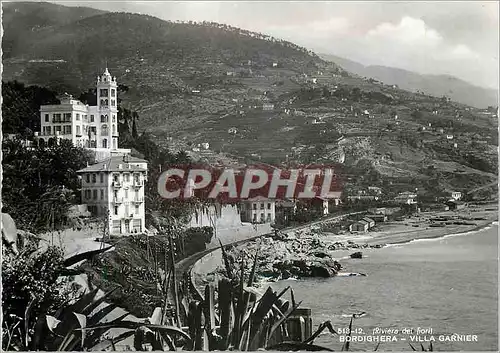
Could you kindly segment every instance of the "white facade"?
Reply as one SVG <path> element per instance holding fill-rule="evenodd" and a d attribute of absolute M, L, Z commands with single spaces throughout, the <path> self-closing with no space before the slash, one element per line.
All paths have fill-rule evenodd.
<path fill-rule="evenodd" d="M 259 196 L 241 201 L 241 222 L 262 223 L 274 223 L 276 214 L 275 209 L 275 200 L 266 198 Z"/>
<path fill-rule="evenodd" d="M 97 91 L 97 106 L 89 106 L 74 98 L 70 95 L 66 95 L 60 99 L 62 104 L 54 105 L 43 105 L 40 107 L 41 129 L 38 140 L 42 140 L 46 143 L 56 140 L 65 139 L 71 140 L 75 146 L 97 149 L 112 150 L 118 150 L 118 123 L 117 119 L 118 109 L 117 85 L 116 78 L 111 76 L 107 68 L 101 76 L 98 76 L 96 85 Z"/>
<path fill-rule="evenodd" d="M 81 176 L 82 184 L 82 202 L 88 205 L 88 209 L 93 216 L 108 217 L 109 235 L 125 235 L 145 232 L 145 215 L 144 190 L 147 177 L 147 161 L 138 158 L 127 156 L 116 156 L 78 171 Z"/>

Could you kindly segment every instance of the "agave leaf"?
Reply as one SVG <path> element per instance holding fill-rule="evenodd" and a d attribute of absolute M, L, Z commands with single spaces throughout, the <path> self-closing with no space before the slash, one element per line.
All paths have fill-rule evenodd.
<path fill-rule="evenodd" d="M 24 339 L 24 345 L 25 349 L 28 349 L 29 337 L 29 324 L 32 308 L 34 303 L 36 299 L 32 293 L 30 293 L 31 299 L 28 305 L 25 310 L 24 319 L 24 334 L 25 332 Z"/>
<path fill-rule="evenodd" d="M 74 313 L 80 326 L 80 328 L 85 328 L 87 323 L 87 318 L 85 315 L 78 313 Z M 83 350 L 84 345 L 85 335 L 85 331 L 82 331 L 81 336 L 81 346 Z"/>
<path fill-rule="evenodd" d="M 251 271 L 247 284 L 248 287 L 251 287 L 253 284 L 257 267 L 258 263 L 258 255 L 260 247 L 260 242 L 259 245 L 256 250 L 255 252 L 253 265 Z"/>
<path fill-rule="evenodd" d="M 416 351 L 415 347 L 409 342 L 408 343 L 410 346 L 412 350 L 412 351 Z"/>
<path fill-rule="evenodd" d="M 280 318 L 277 322 L 274 323 L 271 329 L 269 336 L 272 337 L 272 336 L 277 328 L 286 321 L 291 314 L 301 305 L 302 301 L 301 301 L 287 311 L 284 315 L 284 316 Z"/>
<path fill-rule="evenodd" d="M 246 306 L 247 304 L 245 300 L 244 283 L 244 258 L 242 258 L 240 268 L 240 277 L 238 293 L 239 294 L 238 299 L 238 303 L 236 308 L 235 317 L 235 328 L 233 332 L 234 333 L 233 338 L 233 345 L 238 348 L 241 340 L 241 336 L 243 320 L 244 315 L 247 309 Z"/>
<path fill-rule="evenodd" d="M 350 338 L 352 334 L 352 327 L 354 316 L 355 315 L 353 315 L 350 320 L 349 329 L 348 337 L 349 339 L 347 339 L 342 348 L 342 351 L 349 351 L 350 344 Z"/>
<path fill-rule="evenodd" d="M 84 328 L 76 329 L 79 330 L 86 330 L 105 329 L 103 328 L 110 329 L 119 328 L 135 330 L 138 328 L 143 326 L 151 330 L 159 332 L 163 331 L 171 335 L 179 335 L 183 337 L 188 340 L 190 339 L 189 335 L 180 329 L 174 326 L 158 325 L 129 321 L 121 321 L 117 322 L 105 323 L 100 323 L 95 325 Z"/>
<path fill-rule="evenodd" d="M 96 289 L 84 294 L 74 303 L 70 305 L 65 307 L 61 312 L 59 317 L 63 321 L 69 320 L 69 317 L 71 317 L 73 312 L 82 312 L 84 308 L 94 301 L 94 299 L 100 289 Z"/>
<path fill-rule="evenodd" d="M 150 323 L 153 324 L 157 324 L 157 325 L 161 324 L 162 318 L 161 307 L 155 307 L 155 308 L 152 315 L 149 319 Z"/>
<path fill-rule="evenodd" d="M 319 325 L 318 329 L 307 339 L 302 342 L 305 343 L 312 343 L 316 337 L 320 335 L 322 331 L 323 331 L 328 328 L 328 330 L 333 334 L 337 334 L 338 336 L 338 333 L 333 327 L 331 323 L 331 321 L 327 320 L 329 321 L 323 322 L 323 323 Z"/>
<path fill-rule="evenodd" d="M 70 257 L 64 260 L 63 264 L 66 268 L 67 267 L 71 266 L 79 262 L 84 260 L 88 260 L 94 257 L 95 256 L 105 252 L 113 248 L 113 245 L 108 247 L 100 249 L 84 252 Z"/>
<path fill-rule="evenodd" d="M 170 351 L 176 351 L 176 347 L 173 340 L 172 339 L 169 335 L 164 332 L 161 331 L 160 334 L 163 339 L 169 348 Z"/>
<path fill-rule="evenodd" d="M 92 325 L 96 324 L 101 320 L 104 318 L 115 309 L 117 308 L 117 305 L 112 303 L 112 304 L 107 305 L 98 311 L 88 319 L 88 324 Z"/>
<path fill-rule="evenodd" d="M 426 350 L 423 345 L 422 343 L 420 344 L 421 346 L 422 351 L 424 351 L 425 353 Z"/>
<path fill-rule="evenodd" d="M 220 323 L 220 334 L 225 340 L 221 343 L 222 347 L 219 348 L 222 350 L 226 350 L 229 344 L 229 337 L 234 325 L 233 316 L 232 287 L 230 282 L 227 278 L 223 278 L 219 281 L 218 288 L 218 300 L 220 315 L 221 322 Z"/>
<path fill-rule="evenodd" d="M 228 256 L 220 239 L 219 240 L 220 246 L 222 254 L 222 255 L 226 269 L 227 275 L 230 280 L 233 280 L 234 278 L 233 276 L 231 267 Z"/>
<path fill-rule="evenodd" d="M 378 351 L 379 345 L 380 347 L 380 342 L 378 342 L 374 350 L 374 351 Z"/>
<path fill-rule="evenodd" d="M 100 337 L 111 328 L 100 328 L 98 329 L 92 330 L 88 336 L 87 337 L 86 342 L 88 342 L 87 346 L 92 346 L 96 344 L 100 341 Z M 109 324 L 113 324 L 119 322 L 120 322 L 125 318 L 130 315 L 129 313 L 125 313 L 110 322 L 106 323 Z"/>
<path fill-rule="evenodd" d="M 119 288 L 115 286 L 115 288 L 103 294 L 100 298 L 92 300 L 88 305 L 84 307 L 84 308 L 81 312 L 82 314 L 89 315 L 101 304 L 116 290 Z"/>
<path fill-rule="evenodd" d="M 53 333 L 54 333 L 54 328 L 55 330 L 61 321 L 52 316 L 48 315 L 46 315 L 46 323 L 49 330 Z"/>
<path fill-rule="evenodd" d="M 433 351 L 433 345 L 432 340 L 429 345 L 429 351 Z"/>

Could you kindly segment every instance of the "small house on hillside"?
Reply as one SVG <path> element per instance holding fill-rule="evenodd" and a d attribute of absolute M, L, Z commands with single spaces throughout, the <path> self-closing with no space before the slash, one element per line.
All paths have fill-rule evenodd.
<path fill-rule="evenodd" d="M 449 201 L 445 204 L 448 205 L 450 210 L 457 210 L 464 209 L 466 206 L 465 202 L 457 201 L 453 200 L 455 201 Z"/>
<path fill-rule="evenodd" d="M 417 203 L 416 198 L 417 198 L 417 194 L 410 192 L 401 192 L 403 193 L 399 193 L 394 199 L 394 202 L 400 204 L 409 204 L 407 205 L 415 204 Z"/>
<path fill-rule="evenodd" d="M 354 232 L 367 232 L 369 228 L 369 226 L 368 222 L 361 220 L 351 224 L 349 227 L 349 231 Z"/>
<path fill-rule="evenodd" d="M 270 111 L 274 110 L 274 104 L 270 103 L 263 103 L 262 108 L 265 111 Z"/>

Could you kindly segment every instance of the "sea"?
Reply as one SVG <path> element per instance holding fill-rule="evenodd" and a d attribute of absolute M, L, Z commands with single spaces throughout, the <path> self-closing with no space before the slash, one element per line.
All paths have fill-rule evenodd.
<path fill-rule="evenodd" d="M 421 239 L 402 244 L 389 245 L 381 249 L 363 250 L 363 259 L 344 258 L 341 262 L 348 272 L 365 273 L 365 277 L 356 276 L 319 279 L 283 280 L 272 284 L 273 289 L 279 290 L 289 286 L 293 289 L 296 300 L 303 300 L 301 307 L 312 309 L 313 329 L 323 322 L 330 320 L 334 328 L 340 330 L 340 335 L 331 334 L 327 330 L 313 342 L 318 345 L 335 350 L 340 350 L 347 335 L 351 314 L 361 314 L 353 320 L 350 351 L 373 351 L 383 336 L 391 336 L 390 340 L 380 343 L 378 351 L 411 351 L 410 342 L 417 350 L 421 350 L 421 342 L 426 350 L 432 341 L 434 351 L 498 351 L 498 222 L 481 230 L 431 239 Z M 477 341 L 467 342 L 452 342 L 453 334 L 477 336 Z"/>

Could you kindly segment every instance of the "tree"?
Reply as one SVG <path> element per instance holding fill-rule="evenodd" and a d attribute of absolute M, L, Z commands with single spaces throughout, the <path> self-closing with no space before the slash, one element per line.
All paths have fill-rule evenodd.
<path fill-rule="evenodd" d="M 66 221 L 66 212 L 70 205 L 78 201 L 79 191 L 79 180 L 76 172 L 93 162 L 93 156 L 86 150 L 73 146 L 70 141 L 62 140 L 60 144 L 49 147 L 38 145 L 32 149 L 24 146 L 22 141 L 18 139 L 3 141 L 2 147 L 3 151 L 3 204 L 5 212 L 9 213 L 22 229 L 37 231 L 56 229 L 64 225 Z"/>
<path fill-rule="evenodd" d="M 17 81 L 2 82 L 2 95 L 3 99 L 2 108 L 2 129 L 3 133 L 23 133 L 26 128 L 36 131 L 40 131 L 40 105 L 45 104 L 56 104 L 59 102 L 56 96 L 56 93 L 46 88 L 38 86 L 27 86 Z"/>

